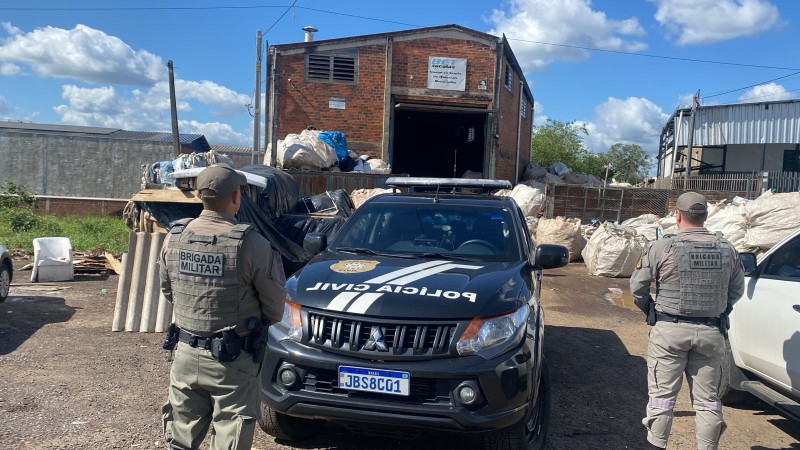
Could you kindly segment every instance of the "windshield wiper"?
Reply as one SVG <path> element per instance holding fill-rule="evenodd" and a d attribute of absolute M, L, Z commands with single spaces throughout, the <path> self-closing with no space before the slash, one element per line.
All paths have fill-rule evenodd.
<path fill-rule="evenodd" d="M 474 258 L 457 255 L 444 253 L 434 252 L 419 252 L 411 254 L 415 257 L 424 258 L 440 258 L 458 260 L 463 261 L 476 262 L 480 262 L 484 260 L 478 258 Z"/>
<path fill-rule="evenodd" d="M 337 251 L 351 252 L 352 253 L 373 255 L 380 256 L 392 257 L 407 258 L 412 258 L 412 256 L 405 254 L 399 254 L 383 252 L 361 247 L 355 247 L 341 246 L 336 248 Z"/>

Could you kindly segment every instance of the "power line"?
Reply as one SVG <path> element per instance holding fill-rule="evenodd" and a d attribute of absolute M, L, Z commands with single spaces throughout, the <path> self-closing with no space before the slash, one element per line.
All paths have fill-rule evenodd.
<path fill-rule="evenodd" d="M 728 90 L 723 92 L 717 93 L 703 97 L 704 100 L 707 99 L 739 91 L 767 84 L 768 83 L 787 78 L 800 74 L 800 71 L 783 76 L 779 77 L 759 83 L 747 86 L 740 88 Z"/>
<path fill-rule="evenodd" d="M 294 7 L 298 0 L 294 0 L 293 2 L 284 12 L 264 33 L 265 36 L 283 17 Z"/>
<path fill-rule="evenodd" d="M 592 51 L 620 54 L 652 58 L 674 60 L 699 63 L 713 64 L 745 67 L 784 70 L 791 70 L 798 71 L 800 68 L 783 67 L 738 63 L 720 61 L 697 59 L 676 57 L 623 51 L 617 50 L 612 50 L 589 47 L 565 44 L 558 44 L 538 41 L 510 38 L 506 38 L 510 41 L 516 41 L 570 48 Z"/>
<path fill-rule="evenodd" d="M 577 49 L 595 52 L 601 52 L 659 59 L 697 63 L 768 69 L 800 71 L 800 68 L 792 67 L 784 67 L 711 60 L 688 58 L 604 49 L 592 47 L 567 44 L 561 44 L 514 38 L 507 38 L 508 40 L 535 44 Z M 151 10 L 208 10 L 235 9 L 244 10 L 249 9 L 282 8 L 287 6 L 273 5 L 251 5 L 245 6 L 229 5 L 227 6 L 199 6 L 177 7 L 79 7 L 75 8 L 61 7 L 0 7 L 0 11 L 129 11 L 140 10 L 144 11 Z M 314 8 L 299 6 L 295 6 L 296 0 L 287 9 L 278 21 L 292 8 L 300 9 L 348 17 L 420 28 L 425 26 L 395 21 Z"/>

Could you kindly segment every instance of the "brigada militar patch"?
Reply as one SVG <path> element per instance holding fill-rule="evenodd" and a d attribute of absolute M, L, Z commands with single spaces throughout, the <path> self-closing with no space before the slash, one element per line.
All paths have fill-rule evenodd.
<path fill-rule="evenodd" d="M 332 270 L 338 273 L 359 273 L 373 270 L 379 263 L 379 261 L 367 260 L 343 260 L 329 266 Z"/>
<path fill-rule="evenodd" d="M 179 255 L 179 272 L 185 274 L 205 276 L 223 276 L 224 255 L 221 253 L 210 253 L 185 250 L 180 250 Z"/>

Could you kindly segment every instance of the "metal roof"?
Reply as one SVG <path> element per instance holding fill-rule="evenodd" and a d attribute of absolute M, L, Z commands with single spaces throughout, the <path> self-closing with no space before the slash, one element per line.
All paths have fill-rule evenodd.
<path fill-rule="evenodd" d="M 156 142 L 172 142 L 172 136 L 171 132 L 130 131 L 111 128 L 93 127 L 70 125 L 23 123 L 24 122 L 0 122 L 0 131 L 21 132 L 32 132 L 50 134 L 63 134 L 77 136 L 99 137 L 112 139 L 133 140 Z M 186 144 L 206 151 L 211 148 L 203 134 L 179 133 L 179 143 Z"/>
<path fill-rule="evenodd" d="M 754 103 L 728 105 L 702 106 L 696 110 L 695 129 L 693 139 L 693 146 L 719 146 L 735 144 L 771 144 L 800 143 L 800 100 Z M 680 109 L 669 119 L 674 127 L 678 146 L 688 146 L 689 125 L 691 118 L 691 109 L 683 109 L 683 115 L 679 123 Z"/>
<path fill-rule="evenodd" d="M 120 130 L 112 128 L 93 127 L 69 125 L 45 124 L 41 124 L 21 122 L 0 122 L 0 131 L 8 130 L 9 131 L 38 131 L 49 132 L 68 133 L 84 135 L 108 135 Z"/>

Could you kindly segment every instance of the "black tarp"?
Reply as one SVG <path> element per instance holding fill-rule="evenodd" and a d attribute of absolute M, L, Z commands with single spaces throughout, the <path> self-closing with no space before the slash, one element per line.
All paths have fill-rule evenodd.
<path fill-rule="evenodd" d="M 333 214 L 307 214 L 306 206 L 300 207 L 300 211 L 294 211 L 298 207 L 299 187 L 291 176 L 277 169 L 260 165 L 252 165 L 239 170 L 267 177 L 267 188 L 260 188 L 250 185 L 251 195 L 242 195 L 242 201 L 237 217 L 239 223 L 251 223 L 260 234 L 266 237 L 281 255 L 287 277 L 303 266 L 315 255 L 306 253 L 301 245 L 306 234 L 310 232 L 320 232 L 326 234 L 329 240 L 341 226 L 352 211 L 352 205 L 345 191 L 341 190 L 312 196 L 313 201 L 309 201 L 310 208 L 325 209 L 336 204 L 337 213 Z M 156 220 L 165 226 L 176 220 L 187 218 L 197 218 L 202 210 L 202 205 L 197 203 L 137 202 L 143 210 L 148 212 Z"/>

